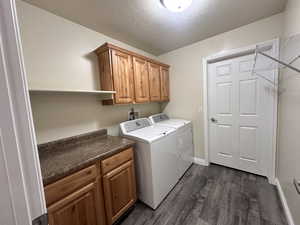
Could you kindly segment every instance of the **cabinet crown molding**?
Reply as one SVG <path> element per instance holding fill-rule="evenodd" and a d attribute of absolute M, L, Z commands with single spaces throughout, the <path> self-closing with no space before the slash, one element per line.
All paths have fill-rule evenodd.
<path fill-rule="evenodd" d="M 110 49 L 112 49 L 117 50 L 126 54 L 128 54 L 135 57 L 140 58 L 141 58 L 148 61 L 149 62 L 157 64 L 164 67 L 168 68 L 171 66 L 167 64 L 166 64 L 142 55 L 125 49 L 117 46 L 107 42 L 105 43 L 94 51 L 97 54 L 101 54 L 101 53 L 106 51 Z"/>

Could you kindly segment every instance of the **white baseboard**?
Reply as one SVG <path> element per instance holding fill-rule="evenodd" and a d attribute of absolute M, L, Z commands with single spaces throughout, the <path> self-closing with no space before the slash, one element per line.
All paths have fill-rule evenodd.
<path fill-rule="evenodd" d="M 284 209 L 288 224 L 291 225 L 295 225 L 293 218 L 287 203 L 284 193 L 282 189 L 279 181 L 277 177 L 275 180 L 275 183 L 280 197 L 280 199 L 282 203 Z"/>
<path fill-rule="evenodd" d="M 194 158 L 194 163 L 200 165 L 204 166 L 208 166 L 209 164 L 206 160 L 201 158 L 195 157 Z"/>

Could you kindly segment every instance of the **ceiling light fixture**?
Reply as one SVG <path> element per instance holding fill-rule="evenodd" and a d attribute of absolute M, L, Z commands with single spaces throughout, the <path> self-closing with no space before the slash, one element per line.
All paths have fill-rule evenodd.
<path fill-rule="evenodd" d="M 160 0 L 161 3 L 164 7 L 173 12 L 181 12 L 188 8 L 191 5 L 192 1 L 193 0 Z"/>

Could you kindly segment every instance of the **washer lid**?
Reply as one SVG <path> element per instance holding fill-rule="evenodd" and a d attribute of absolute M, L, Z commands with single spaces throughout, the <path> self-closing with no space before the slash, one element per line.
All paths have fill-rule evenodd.
<path fill-rule="evenodd" d="M 157 123 L 162 121 L 169 120 L 169 117 L 164 113 L 158 113 L 160 114 L 156 114 L 149 117 L 149 119 L 150 119 L 152 123 Z"/>
<path fill-rule="evenodd" d="M 180 119 L 170 119 L 165 121 L 159 122 L 161 123 L 172 126 L 177 127 L 185 126 L 186 125 L 192 122 L 189 122 L 191 121 Z"/>
<path fill-rule="evenodd" d="M 151 121 L 153 124 L 158 125 L 167 126 L 176 128 L 176 129 L 184 126 L 192 122 L 182 119 L 170 119 L 167 115 L 162 113 L 163 114 L 157 114 L 150 117 L 149 117 Z"/>
<path fill-rule="evenodd" d="M 172 127 L 162 126 L 151 126 L 149 127 L 148 127 L 140 129 L 130 132 L 125 135 L 128 137 L 132 137 L 132 138 L 148 142 L 150 143 L 160 139 L 176 131 L 176 129 Z"/>
<path fill-rule="evenodd" d="M 127 134 L 131 132 L 136 130 L 143 129 L 143 128 L 151 126 L 151 121 L 149 119 L 145 118 L 140 118 L 142 119 L 138 119 L 124 122 L 120 124 L 120 127 L 122 134 Z"/>

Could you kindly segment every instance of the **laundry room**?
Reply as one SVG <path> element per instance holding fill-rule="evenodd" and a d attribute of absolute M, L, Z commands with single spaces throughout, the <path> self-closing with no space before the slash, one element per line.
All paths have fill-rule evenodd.
<path fill-rule="evenodd" d="M 0 225 L 235 225 L 293 225 L 300 224 L 300 168 L 299 164 L 300 104 L 300 0 L 253 0 L 249 1 L 221 0 L 52 0 L 10 0 L 0 2 L 1 28 L 1 96 L 0 159 L 1 204 Z"/>

